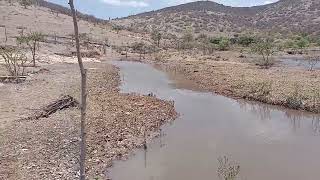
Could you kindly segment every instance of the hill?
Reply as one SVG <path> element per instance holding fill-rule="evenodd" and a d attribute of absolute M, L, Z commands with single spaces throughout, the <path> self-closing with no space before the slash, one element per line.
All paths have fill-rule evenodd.
<path fill-rule="evenodd" d="M 181 33 L 188 27 L 192 27 L 195 33 L 228 33 L 238 33 L 248 31 L 273 31 L 282 33 L 295 32 L 307 32 L 315 35 L 319 35 L 320 31 L 317 27 L 320 20 L 320 1 L 316 0 L 280 0 L 279 2 L 262 6 L 246 7 L 234 7 L 226 6 L 210 1 L 199 1 L 166 8 L 158 10 L 135 15 L 120 19 L 116 21 L 119 24 L 134 30 L 138 30 L 142 31 L 149 30 L 153 28 L 157 28 L 163 31 L 173 33 Z"/>

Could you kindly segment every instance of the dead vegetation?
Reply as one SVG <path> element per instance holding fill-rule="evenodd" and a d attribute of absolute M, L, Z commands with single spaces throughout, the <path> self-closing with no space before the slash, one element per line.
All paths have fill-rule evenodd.
<path fill-rule="evenodd" d="M 236 180 L 240 172 L 240 166 L 235 163 L 231 162 L 230 161 L 228 157 L 225 156 L 223 157 L 218 158 L 218 162 L 219 164 L 217 172 L 218 173 L 218 177 L 222 180 Z"/>
<path fill-rule="evenodd" d="M 47 118 L 52 114 L 60 110 L 63 110 L 72 107 L 78 107 L 79 104 L 76 99 L 75 99 L 69 95 L 64 95 L 57 100 L 41 108 L 31 116 L 27 118 L 24 119 L 27 120 L 37 120 L 41 118 Z"/>
<path fill-rule="evenodd" d="M 14 48 L 5 48 L 0 50 L 0 54 L 4 60 L 4 65 L 6 69 L 9 74 L 9 76 L 0 77 L 0 81 L 3 82 L 19 82 L 23 81 L 26 77 L 25 76 L 25 67 L 27 60 L 27 59 L 24 53 L 21 51 Z"/>
<path fill-rule="evenodd" d="M 17 120 L 17 115 L 22 116 L 48 105 L 52 107 L 61 107 L 72 102 L 70 98 L 55 100 L 61 91 L 74 97 L 79 97 L 79 72 L 75 64 L 57 64 L 49 66 L 50 74 L 35 74 L 35 80 L 31 81 L 23 90 L 12 90 L 8 98 L 1 99 L 1 103 L 12 102 L 14 104 L 8 103 L 7 109 L 0 109 L 0 117 L 10 117 L 10 121 L 5 125 L 5 129 L 0 128 L 0 162 L 6 166 L 0 166 L 0 179 L 6 179 L 10 180 L 21 179 L 79 179 L 79 148 L 80 117 L 78 108 L 68 108 L 61 111 L 57 111 L 46 118 L 41 118 L 37 120 Z M 128 94 L 120 94 L 118 86 L 120 82 L 117 68 L 107 64 L 97 63 L 95 64 L 87 64 L 88 70 L 88 93 L 87 128 L 87 157 L 86 162 L 88 179 L 106 178 L 105 170 L 117 159 L 125 159 L 135 148 L 143 146 L 145 129 L 148 142 L 159 129 L 161 125 L 173 120 L 176 114 L 173 103 L 160 100 L 155 97 L 143 96 Z M 0 89 L 0 93 L 3 97 L 7 91 Z M 27 95 L 15 100 L 20 93 Z M 35 94 L 40 98 L 34 99 Z"/>

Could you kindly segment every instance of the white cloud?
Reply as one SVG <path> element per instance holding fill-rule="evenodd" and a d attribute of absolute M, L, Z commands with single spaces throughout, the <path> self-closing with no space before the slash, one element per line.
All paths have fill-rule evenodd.
<path fill-rule="evenodd" d="M 276 0 L 267 0 L 263 3 L 266 4 L 270 4 L 276 2 Z"/>
<path fill-rule="evenodd" d="M 174 5 L 183 4 L 191 2 L 197 1 L 199 0 L 167 0 L 169 5 Z M 212 1 L 214 0 L 210 0 Z"/>
<path fill-rule="evenodd" d="M 115 6 L 123 6 L 138 7 L 148 7 L 149 5 L 148 3 L 144 1 L 130 0 L 102 0 L 102 2 Z"/>

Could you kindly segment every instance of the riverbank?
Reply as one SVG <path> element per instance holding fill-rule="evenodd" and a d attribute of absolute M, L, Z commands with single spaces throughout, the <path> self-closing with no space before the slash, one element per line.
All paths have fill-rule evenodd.
<path fill-rule="evenodd" d="M 63 94 L 67 94 L 79 99 L 80 78 L 77 64 L 68 62 L 43 65 L 34 71 L 25 83 L 17 84 L 1 84 L 0 89 L 1 102 L 0 115 L 0 165 L 0 179 L 78 179 L 79 137 L 80 125 L 78 108 L 72 108 L 56 112 L 47 118 L 35 120 L 21 120 L 21 118 L 27 117 L 40 108 L 59 98 Z M 88 61 L 85 65 L 88 69 L 88 92 L 87 133 L 87 175 L 89 179 L 100 178 L 107 178 L 106 169 L 112 165 L 112 161 L 118 159 L 124 159 L 135 149 L 144 145 L 144 133 L 146 132 L 148 140 L 155 136 L 160 126 L 176 118 L 173 103 L 160 100 L 155 97 L 143 96 L 131 94 L 123 94 L 119 92 L 120 79 L 117 68 L 106 63 L 100 63 Z"/>
<path fill-rule="evenodd" d="M 284 106 L 289 108 L 302 110 L 319 113 L 320 111 L 320 70 L 310 71 L 299 68 L 292 68 L 276 65 L 268 69 L 263 69 L 253 63 L 254 58 L 240 57 L 240 53 L 232 52 L 222 52 L 209 56 L 204 56 L 191 51 L 189 52 L 169 50 L 163 51 L 141 60 L 136 55 L 131 55 L 127 60 L 140 61 L 155 64 L 163 69 L 172 73 L 179 73 L 183 75 L 188 79 L 196 83 L 200 89 L 235 98 L 240 98 L 262 102 L 270 104 Z M 126 59 L 122 57 L 120 59 Z"/>

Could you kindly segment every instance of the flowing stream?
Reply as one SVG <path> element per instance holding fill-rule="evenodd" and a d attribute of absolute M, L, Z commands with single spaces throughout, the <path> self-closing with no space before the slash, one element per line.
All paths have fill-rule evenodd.
<path fill-rule="evenodd" d="M 218 158 L 226 156 L 230 162 L 240 166 L 240 173 L 237 179 L 246 180 L 314 180 L 320 178 L 320 116 L 315 114 L 295 111 L 275 106 L 252 102 L 234 100 L 229 98 L 211 93 L 192 90 L 193 85 L 183 82 L 185 87 L 177 86 L 179 79 L 150 65 L 140 63 L 119 61 L 112 63 L 120 68 L 122 83 L 121 88 L 122 92 L 131 92 L 143 94 L 154 93 L 159 99 L 174 100 L 176 111 L 181 115 L 172 124 L 164 126 L 161 136 L 149 143 L 147 151 L 138 149 L 128 161 L 117 161 L 109 171 L 113 180 L 219 180 L 217 170 L 219 166 Z"/>

